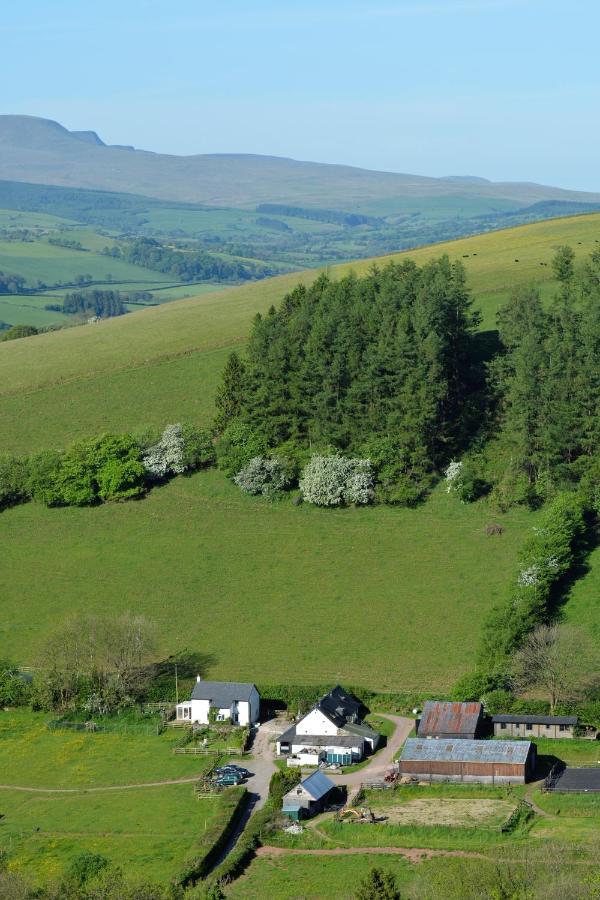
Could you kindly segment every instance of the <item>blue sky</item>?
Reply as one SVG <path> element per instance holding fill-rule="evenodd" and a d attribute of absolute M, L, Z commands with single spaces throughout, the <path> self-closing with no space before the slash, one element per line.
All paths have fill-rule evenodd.
<path fill-rule="evenodd" d="M 2 111 L 50 117 L 73 129 L 95 129 L 105 141 L 171 153 L 252 152 L 429 175 L 476 174 L 498 180 L 528 180 L 600 191 L 600 66 L 598 50 L 600 7 L 595 0 L 410 0 L 367 0 L 363 2 L 260 0 L 173 0 L 102 0 L 30 0 L 26 3 L 8 2 L 2 12 L 3 51 L 0 62 L 4 99 Z"/>

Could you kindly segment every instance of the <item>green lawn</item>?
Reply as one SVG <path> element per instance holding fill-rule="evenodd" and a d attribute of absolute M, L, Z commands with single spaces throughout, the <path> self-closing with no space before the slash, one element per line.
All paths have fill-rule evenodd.
<path fill-rule="evenodd" d="M 577 739 L 562 740 L 537 737 L 533 739 L 537 747 L 538 756 L 554 756 L 572 766 L 600 766 L 600 741 Z"/>
<path fill-rule="evenodd" d="M 4 583 L 0 649 L 31 663 L 48 629 L 76 609 L 101 612 L 131 609 L 156 619 L 164 653 L 191 646 L 216 658 L 211 676 L 268 682 L 305 682 L 342 681 L 388 690 L 443 690 L 472 665 L 482 618 L 502 593 L 527 528 L 536 516 L 520 509 L 504 517 L 505 533 L 498 538 L 484 535 L 490 513 L 484 504 L 462 505 L 440 489 L 417 510 L 376 507 L 365 509 L 325 510 L 305 505 L 296 509 L 289 499 L 273 504 L 244 494 L 218 471 L 210 470 L 156 489 L 142 502 L 109 505 L 88 509 L 48 509 L 32 503 L 0 514 Z"/>
<path fill-rule="evenodd" d="M 354 900 L 358 884 L 375 865 L 394 873 L 399 888 L 408 887 L 415 879 L 414 867 L 403 858 L 386 855 L 361 856 L 329 857 L 289 856 L 255 859 L 245 874 L 226 889 L 226 897 L 242 900 L 263 900 L 270 897 L 279 900 L 323 900 L 326 896 L 338 900 Z"/>
<path fill-rule="evenodd" d="M 181 735 L 168 730 L 160 736 L 140 728 L 136 733 L 74 733 L 46 728 L 49 715 L 22 710 L 0 711 L 0 850 L 8 851 L 8 865 L 41 883 L 61 876 L 74 856 L 86 850 L 101 853 L 133 877 L 166 881 L 182 867 L 186 856 L 207 851 L 229 819 L 234 796 L 227 793 L 199 801 L 195 796 L 193 783 L 136 788 L 127 785 L 163 781 L 202 774 L 210 763 L 206 759 L 175 755 L 170 751 Z M 18 791 L 11 786 L 50 789 L 56 791 Z"/>
<path fill-rule="evenodd" d="M 172 754 L 172 748 L 182 737 L 175 729 L 167 730 L 159 736 L 153 733 L 86 733 L 47 729 L 47 722 L 53 717 L 42 713 L 33 713 L 27 710 L 0 711 L 0 784 L 48 788 L 85 788 L 161 781 L 202 774 L 210 763 L 203 758 Z"/>

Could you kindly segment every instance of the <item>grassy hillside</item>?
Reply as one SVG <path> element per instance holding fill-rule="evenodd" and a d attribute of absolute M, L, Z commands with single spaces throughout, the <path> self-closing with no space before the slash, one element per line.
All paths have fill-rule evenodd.
<path fill-rule="evenodd" d="M 3 449 L 26 450 L 49 445 L 62 446 L 75 436 L 105 429 L 130 429 L 186 417 L 209 418 L 215 386 L 228 349 L 243 344 L 253 315 L 277 303 L 298 280 L 307 283 L 318 275 L 314 270 L 249 284 L 150 309 L 85 328 L 77 328 L 0 345 L 0 417 L 3 423 Z M 554 289 L 549 264 L 558 245 L 569 242 L 581 257 L 588 254 L 600 239 L 600 215 L 590 215 L 545 222 L 415 250 L 405 254 L 419 262 L 445 252 L 464 262 L 476 302 L 484 314 L 483 328 L 494 328 L 496 312 L 514 285 L 536 281 L 548 295 Z M 362 261 L 330 269 L 337 276 L 352 269 L 364 273 L 373 260 Z"/>
<path fill-rule="evenodd" d="M 345 680 L 380 688 L 442 690 L 471 666 L 483 616 L 504 590 L 526 532 L 536 516 L 521 510 L 503 517 L 504 535 L 488 538 L 483 531 L 493 514 L 484 502 L 466 507 L 440 489 L 416 511 L 380 507 L 331 511 L 266 502 L 243 495 L 219 473 L 211 470 L 156 490 L 143 502 L 79 509 L 48 510 L 31 503 L 0 515 L 4 584 L 0 645 L 24 660 L 32 660 L 48 628 L 75 609 L 143 611 L 158 621 L 165 651 L 191 646 L 215 656 L 213 675 L 271 681 Z M 131 429 L 188 418 L 209 422 L 216 383 L 230 347 L 243 345 L 253 314 L 277 302 L 299 277 L 308 282 L 316 273 L 304 272 L 153 308 L 90 328 L 73 329 L 0 345 L 0 410 L 3 449 L 23 450 L 64 445 L 77 436 L 112 429 Z M 552 290 L 549 263 L 557 246 L 568 241 L 583 257 L 600 239 L 600 215 L 549 222 L 411 252 L 418 261 L 446 252 L 464 261 L 476 299 L 484 311 L 484 327 L 492 327 L 496 311 L 513 285 L 537 279 L 548 296 Z M 597 619 L 586 599 L 579 606 L 586 622 Z M 363 272 L 370 263 L 361 261 L 354 268 Z"/>
<path fill-rule="evenodd" d="M 464 506 L 441 490 L 417 510 L 376 507 L 364 510 L 321 510 L 307 505 L 296 509 L 288 501 L 272 504 L 246 496 L 216 471 L 176 480 L 139 503 L 109 505 L 94 509 L 49 510 L 31 503 L 0 515 L 4 581 L 0 646 L 30 662 L 49 628 L 74 610 L 105 612 L 132 609 L 158 621 L 163 651 L 195 647 L 214 656 L 213 676 L 272 682 L 319 682 L 339 679 L 383 689 L 443 689 L 473 664 L 474 647 L 483 616 L 503 590 L 527 525 L 536 517 L 522 510 L 504 518 L 506 532 L 499 538 L 484 535 L 491 514 L 484 505 Z"/>

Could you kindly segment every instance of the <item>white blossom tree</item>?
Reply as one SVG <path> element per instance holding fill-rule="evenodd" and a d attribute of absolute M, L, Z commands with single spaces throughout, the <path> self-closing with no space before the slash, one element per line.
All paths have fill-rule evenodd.
<path fill-rule="evenodd" d="M 170 474 L 181 474 L 187 470 L 184 459 L 184 441 L 181 423 L 166 426 L 158 443 L 150 448 L 142 459 L 145 469 L 156 478 L 163 478 Z"/>
<path fill-rule="evenodd" d="M 305 500 L 318 506 L 339 506 L 345 503 L 366 504 L 374 499 L 374 481 L 370 460 L 351 458 L 340 456 L 324 456 L 314 455 L 306 466 L 300 480 L 300 487 Z"/>

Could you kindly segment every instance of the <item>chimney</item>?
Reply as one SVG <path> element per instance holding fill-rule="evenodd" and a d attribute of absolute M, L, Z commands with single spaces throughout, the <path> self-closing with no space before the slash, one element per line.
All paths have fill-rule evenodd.
<path fill-rule="evenodd" d="M 201 677 L 198 673 L 197 676 L 197 683 L 201 681 Z"/>

